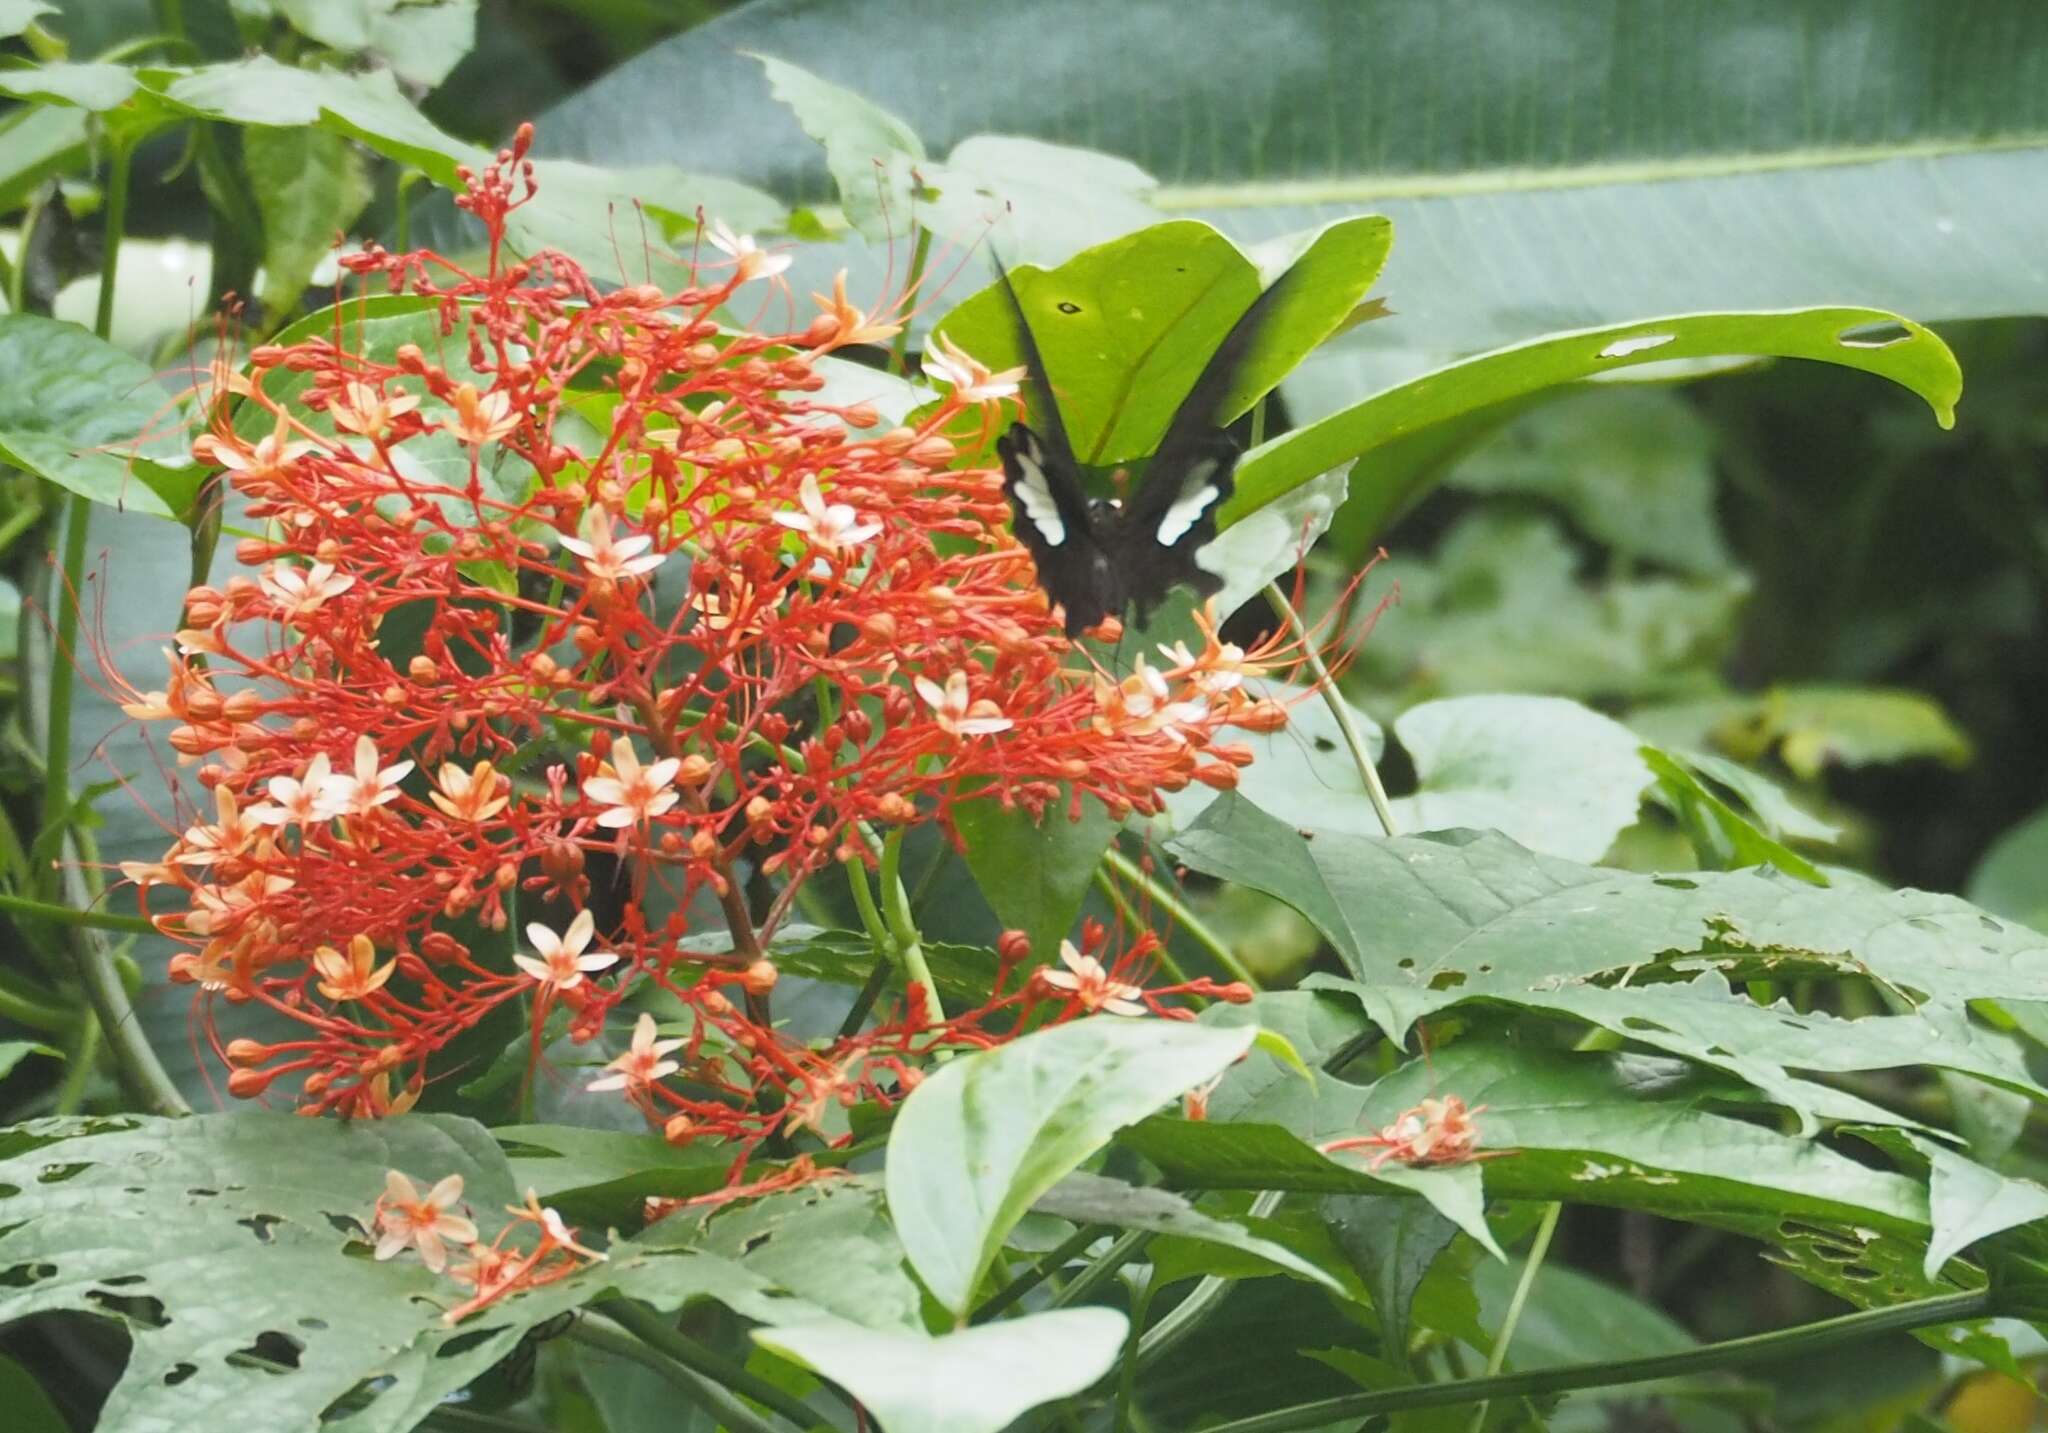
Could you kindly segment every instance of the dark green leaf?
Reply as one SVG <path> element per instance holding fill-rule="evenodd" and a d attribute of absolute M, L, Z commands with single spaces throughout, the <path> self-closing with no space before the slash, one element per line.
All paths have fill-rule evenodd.
<path fill-rule="evenodd" d="M 1641 755 L 1656 777 L 1659 797 L 1672 812 L 1691 841 L 1703 865 L 1713 869 L 1737 869 L 1768 864 L 1793 877 L 1818 886 L 1829 885 L 1826 876 L 1811 863 L 1765 833 L 1707 787 L 1684 759 L 1645 745 Z"/>
<path fill-rule="evenodd" d="M 13 1358 L 0 1354 L 0 1406 L 8 1410 L 9 1426 L 13 1433 L 70 1433 L 70 1425 L 32 1374 Z"/>
<path fill-rule="evenodd" d="M 1042 962 L 1056 958 L 1061 940 L 1069 938 L 1093 877 L 1117 831 L 1117 824 L 1092 797 L 1079 801 L 1079 820 L 1070 819 L 1070 807 L 1064 801 L 1053 804 L 1036 823 L 1023 809 L 986 797 L 955 806 L 955 825 L 962 842 L 964 857 L 991 908 L 1005 926 L 1023 930 L 1031 937 L 1034 953 Z"/>
<path fill-rule="evenodd" d="M 242 140 L 243 157 L 263 219 L 265 280 L 262 297 L 267 311 L 275 317 L 295 311 L 316 267 L 364 208 L 372 194 L 369 179 L 356 147 L 341 135 L 316 128 L 257 128 L 248 129 Z"/>
<path fill-rule="evenodd" d="M 1380 1322 L 1384 1352 L 1404 1371 L 1408 1366 L 1408 1323 L 1410 1306 L 1416 1290 L 1434 1262 L 1457 1234 L 1457 1226 L 1422 1200 L 1381 1195 L 1331 1195 L 1321 1201 L 1322 1213 L 1337 1243 L 1370 1288 L 1374 1310 Z"/>
<path fill-rule="evenodd" d="M 25 314 L 0 316 L 0 457 L 100 504 L 168 518 L 188 506 L 201 472 L 185 455 L 183 414 L 146 366 L 76 325 Z"/>
<path fill-rule="evenodd" d="M 902 1105 L 890 1136 L 887 1176 L 890 1211 L 914 1267 L 940 1303 L 959 1313 L 972 1302 L 983 1274 L 1012 1226 L 1043 1195 L 1120 1129 L 1225 1069 L 1250 1046 L 1255 1031 L 1096 1016 L 1035 1033 L 1005 1046 L 951 1060 L 928 1075 Z"/>
<path fill-rule="evenodd" d="M 1249 1254 L 1262 1263 L 1343 1293 L 1342 1283 L 1279 1243 L 1257 1237 L 1238 1222 L 1205 1214 L 1179 1196 L 1168 1191 L 1137 1186 L 1115 1179 L 1078 1172 L 1066 1176 L 1033 1205 L 1035 1212 L 1061 1217 L 1078 1225 L 1101 1224 L 1218 1244 Z"/>

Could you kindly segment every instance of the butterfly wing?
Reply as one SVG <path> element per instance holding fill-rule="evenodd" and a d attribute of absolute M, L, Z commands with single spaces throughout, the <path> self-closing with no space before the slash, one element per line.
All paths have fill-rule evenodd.
<path fill-rule="evenodd" d="M 1000 258 L 994 260 L 1027 371 L 1026 380 L 1031 390 L 1030 411 L 1040 429 L 1018 422 L 997 441 L 1016 533 L 1034 559 L 1041 585 L 1052 602 L 1064 608 L 1066 632 L 1074 636 L 1123 606 L 1116 568 L 1105 549 L 1106 531 L 1086 493 L 1036 342 Z"/>
<path fill-rule="evenodd" d="M 1220 589 L 1223 579 L 1199 566 L 1196 555 L 1216 537 L 1216 513 L 1234 492 L 1234 470 L 1241 450 L 1225 430 L 1223 406 L 1258 339 L 1284 296 L 1290 275 L 1283 275 L 1248 307 L 1226 335 L 1175 414 L 1139 488 L 1119 521 L 1115 548 L 1128 596 L 1143 617 L 1174 586 L 1185 585 L 1206 596 Z"/>
<path fill-rule="evenodd" d="M 1066 633 L 1073 637 L 1122 606 L 1115 571 L 1101 542 L 1092 507 L 1082 489 L 1076 465 L 1054 451 L 1038 433 L 1020 421 L 997 440 L 1016 535 L 1031 554 L 1042 586 L 1050 601 L 1064 608 Z"/>

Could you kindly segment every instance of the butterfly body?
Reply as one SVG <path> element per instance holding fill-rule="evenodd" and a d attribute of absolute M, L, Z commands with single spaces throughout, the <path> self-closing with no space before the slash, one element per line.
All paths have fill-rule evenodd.
<path fill-rule="evenodd" d="M 1201 552 L 1215 539 L 1217 513 L 1233 492 L 1233 473 L 1241 449 L 1223 428 L 1223 403 L 1272 309 L 1281 285 L 1266 289 L 1227 334 L 1171 420 L 1157 450 L 1125 503 L 1089 495 L 1082 470 L 1067 438 L 1037 345 L 1006 273 L 1001 276 L 1036 397 L 1031 410 L 1033 425 L 1018 421 L 997 442 L 1017 536 L 1034 558 L 1040 584 L 1053 604 L 1063 609 L 1065 631 L 1072 637 L 1111 617 L 1135 610 L 1140 624 L 1173 587 L 1185 586 L 1205 596 L 1221 590 L 1222 578 L 1201 565 Z"/>

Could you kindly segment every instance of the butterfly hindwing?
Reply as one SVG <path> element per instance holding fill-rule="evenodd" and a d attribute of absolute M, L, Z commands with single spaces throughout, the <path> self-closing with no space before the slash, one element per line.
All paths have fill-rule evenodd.
<path fill-rule="evenodd" d="M 1019 422 L 997 440 L 1016 535 L 1033 557 L 1041 585 L 1051 602 L 1064 607 L 1066 631 L 1073 636 L 1121 607 L 1119 585 L 1103 545 L 1108 533 L 1099 530 L 1095 509 L 1082 489 L 1077 467 L 1029 426 Z"/>

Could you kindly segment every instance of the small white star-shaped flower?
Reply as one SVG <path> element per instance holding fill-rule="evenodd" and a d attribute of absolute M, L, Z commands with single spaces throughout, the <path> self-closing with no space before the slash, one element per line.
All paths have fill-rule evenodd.
<path fill-rule="evenodd" d="M 722 221 L 713 219 L 706 227 L 705 236 L 713 246 L 734 259 L 741 283 L 760 278 L 771 278 L 787 270 L 793 262 L 792 256 L 785 253 L 770 253 L 761 249 L 752 236 L 737 234 Z"/>
<path fill-rule="evenodd" d="M 1125 1016 L 1143 1016 L 1149 1012 L 1139 999 L 1143 991 L 1138 986 L 1113 980 L 1099 960 L 1078 950 L 1071 941 L 1062 940 L 1059 957 L 1066 970 L 1040 969 L 1038 979 L 1046 985 L 1066 993 L 1092 1013 L 1100 1011 Z"/>
<path fill-rule="evenodd" d="M 799 492 L 800 512 L 779 511 L 770 515 L 776 523 L 806 536 L 818 547 L 836 553 L 868 541 L 882 530 L 882 524 L 876 520 L 861 521 L 856 509 L 848 503 L 825 503 L 815 476 L 808 474 L 803 478 Z"/>
<path fill-rule="evenodd" d="M 970 701 L 968 677 L 964 671 L 955 670 L 948 675 L 943 686 L 922 674 L 912 680 L 919 695 L 932 710 L 940 729 L 954 736 L 977 736 L 995 734 L 1011 728 L 1015 722 L 1002 715 L 997 703 L 985 698 Z"/>
<path fill-rule="evenodd" d="M 960 349 L 945 335 L 935 333 L 923 356 L 923 368 L 928 376 L 953 386 L 957 397 L 966 403 L 985 402 L 1016 395 L 1027 369 L 1020 366 L 996 374 Z"/>
<path fill-rule="evenodd" d="M 609 765 L 612 774 L 593 777 L 583 783 L 584 797 L 608 808 L 595 819 L 600 826 L 617 829 L 629 828 L 666 812 L 680 799 L 672 785 L 682 763 L 676 757 L 664 758 L 645 768 L 641 767 L 629 737 L 613 744 Z"/>
<path fill-rule="evenodd" d="M 657 1025 L 650 1014 L 642 1012 L 638 1018 L 629 1049 L 603 1067 L 610 1072 L 594 1080 L 585 1088 L 592 1092 L 643 1088 L 681 1068 L 677 1061 L 665 1057 L 688 1042 L 683 1039 L 656 1040 Z"/>
<path fill-rule="evenodd" d="M 362 816 L 399 798 L 399 782 L 413 770 L 414 763 L 408 759 L 380 768 L 378 751 L 372 738 L 366 734 L 359 737 L 355 747 L 352 773 L 327 775 L 319 789 L 319 804 L 327 808 L 327 816 L 351 815 Z"/>
<path fill-rule="evenodd" d="M 653 536 L 644 532 L 635 532 L 623 537 L 614 537 L 611 516 L 600 509 L 592 509 L 585 521 L 583 538 L 560 537 L 561 547 L 578 556 L 590 578 L 614 583 L 643 576 L 661 565 L 666 559 L 666 554 L 649 551 L 653 544 Z"/>
<path fill-rule="evenodd" d="M 583 953 L 594 934 L 594 915 L 586 908 L 578 913 L 566 930 L 560 934 L 540 923 L 528 924 L 526 934 L 537 955 L 514 954 L 513 963 L 547 991 L 567 990 L 581 983 L 585 975 L 608 968 L 619 960 L 618 954 L 607 952 Z"/>
<path fill-rule="evenodd" d="M 356 579 L 351 575 L 338 573 L 331 563 L 317 562 L 303 569 L 291 566 L 273 565 L 261 574 L 259 580 L 262 591 L 280 608 L 280 613 L 287 621 L 312 615 L 329 599 L 351 589 Z"/>
<path fill-rule="evenodd" d="M 248 813 L 250 819 L 261 824 L 281 827 L 291 824 L 314 826 L 331 819 L 338 813 L 325 794 L 332 775 L 330 759 L 326 753 L 319 753 L 309 762 L 302 777 L 279 776 L 271 778 L 266 787 L 270 800 L 252 807 Z"/>

